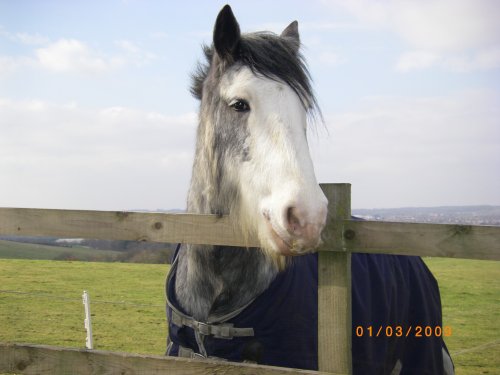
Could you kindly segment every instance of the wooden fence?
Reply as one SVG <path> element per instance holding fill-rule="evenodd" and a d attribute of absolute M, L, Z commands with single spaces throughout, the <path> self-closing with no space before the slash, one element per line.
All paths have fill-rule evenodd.
<path fill-rule="evenodd" d="M 400 223 L 351 220 L 350 184 L 321 184 L 322 188 L 329 201 L 329 213 L 324 235 L 325 240 L 319 252 L 318 331 L 318 355 L 320 373 L 352 374 L 351 351 L 351 253 L 379 253 L 492 260 L 500 260 L 500 227 L 461 225 Z M 211 215 L 142 213 L 136 212 L 114 212 L 17 208 L 0 208 L 0 235 L 39 236 L 51 236 L 63 238 L 80 238 L 205 244 L 235 246 L 259 246 L 255 239 L 245 239 L 232 224 L 231 217 L 218 217 Z M 109 352 L 59 348 L 38 345 L 0 344 L 0 372 L 35 374 L 157 374 L 167 371 L 176 374 L 312 374 L 317 372 L 233 363 L 135 355 Z"/>

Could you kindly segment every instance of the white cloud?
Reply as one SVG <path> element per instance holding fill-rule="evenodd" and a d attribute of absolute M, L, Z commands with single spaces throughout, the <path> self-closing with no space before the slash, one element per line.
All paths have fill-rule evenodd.
<path fill-rule="evenodd" d="M 10 56 L 0 56 L 0 78 L 27 67 L 32 68 L 36 67 L 59 73 L 100 74 L 128 65 L 143 66 L 158 58 L 155 54 L 144 50 L 130 40 L 119 40 L 114 43 L 118 49 L 106 54 L 97 51 L 81 40 L 63 38 L 51 43 L 49 39 L 39 34 L 18 33 L 14 34 L 6 31 L 2 31 L 3 35 L 16 42 L 30 46 L 37 45 L 30 55 Z"/>
<path fill-rule="evenodd" d="M 131 41 L 127 40 L 120 40 L 115 42 L 115 45 L 119 47 L 126 55 L 126 58 L 124 58 L 127 62 L 131 62 L 137 66 L 142 66 L 158 58 L 154 53 L 152 53 L 144 50 L 135 43 Z"/>
<path fill-rule="evenodd" d="M 332 6 L 335 8 L 340 7 L 345 9 L 354 15 L 365 24 L 378 25 L 386 24 L 389 19 L 390 9 L 389 11 L 390 2 L 388 1 L 351 0 L 322 0 L 323 3 L 328 6 Z"/>
<path fill-rule="evenodd" d="M 436 54 L 425 50 L 423 51 L 416 51 L 405 53 L 401 55 L 396 65 L 396 69 L 403 72 L 414 70 L 429 68 L 438 62 L 441 58 Z"/>
<path fill-rule="evenodd" d="M 351 13 L 360 21 L 366 25 L 382 28 L 388 28 L 395 31 L 413 46 L 417 48 L 444 51 L 460 51 L 464 49 L 482 47 L 498 43 L 500 39 L 500 25 L 498 21 L 500 6 L 499 2 L 488 0 L 433 0 L 411 1 L 389 0 L 374 1 L 370 0 L 327 0 L 323 3 L 343 8 Z"/>
<path fill-rule="evenodd" d="M 329 51 L 325 51 L 323 52 L 322 52 L 318 55 L 317 60 L 321 63 L 332 67 L 336 66 L 341 65 L 347 62 L 348 60 L 347 58 L 338 53 Z"/>
<path fill-rule="evenodd" d="M 37 59 L 41 67 L 57 72 L 70 72 L 93 73 L 98 73 L 103 72 L 123 64 L 123 61 L 119 58 L 107 58 L 95 52 L 83 42 L 73 39 L 61 39 L 45 47 L 37 49 L 35 53 Z"/>
<path fill-rule="evenodd" d="M 17 64 L 18 66 L 16 59 L 12 57 L 6 56 L 0 56 L 0 77 L 7 75 L 16 70 Z"/>
<path fill-rule="evenodd" d="M 382 1 L 360 0 L 326 0 L 325 3 L 331 6 L 340 7 L 351 13 L 361 23 L 365 26 L 369 25 L 374 28 L 390 30 L 395 33 L 406 42 L 411 50 L 400 57 L 396 65 L 396 69 L 405 71 L 439 66 L 457 71 L 468 71 L 478 69 L 495 69 L 499 67 L 495 52 L 492 58 L 491 52 L 500 49 L 500 23 L 497 18 L 500 13 L 500 2 L 489 0 L 436 0 L 406 1 L 388 0 Z"/>
<path fill-rule="evenodd" d="M 36 62 L 32 59 L 28 57 L 20 56 L 0 56 L 0 78 L 8 76 L 16 72 L 20 69 L 24 67 L 31 66 L 35 66 Z"/>
<path fill-rule="evenodd" d="M 154 56 L 151 54 L 142 53 L 132 42 L 126 41 L 120 41 L 115 44 L 128 56 L 113 55 L 109 55 L 98 52 L 92 49 L 89 45 L 82 41 L 74 39 L 65 38 L 61 38 L 54 42 L 51 42 L 50 38 L 38 33 L 14 32 L 8 31 L 0 27 L 0 35 L 18 44 L 29 46 L 37 46 L 39 47 L 31 51 L 31 55 L 11 56 L 0 56 L 0 77 L 5 76 L 21 68 L 30 67 L 38 67 L 55 72 L 93 74 L 106 72 L 124 65 L 130 61 L 131 56 L 134 57 L 133 61 L 137 66 L 139 60 L 142 62 L 151 60 Z"/>
<path fill-rule="evenodd" d="M 485 70 L 496 69 L 500 68 L 500 47 L 496 48 L 493 48 L 480 51 L 476 54 L 472 56 L 454 56 L 449 58 L 444 61 L 444 64 L 452 70 L 460 72 L 466 72 L 476 70 Z"/>
<path fill-rule="evenodd" d="M 475 54 L 462 54 L 449 56 L 428 51 L 414 51 L 405 53 L 400 56 L 396 64 L 396 70 L 403 72 L 407 72 L 413 70 L 419 70 L 434 67 L 438 67 L 456 72 L 466 72 L 497 69 L 500 68 L 500 48 L 492 48 L 479 51 Z"/>
<path fill-rule="evenodd" d="M 333 32 L 341 31 L 364 30 L 368 28 L 368 27 L 357 22 L 303 22 L 299 24 L 300 31 L 335 31 Z"/>
<path fill-rule="evenodd" d="M 324 139 L 311 137 L 310 143 L 318 177 L 321 182 L 351 182 L 353 186 L 353 202 L 355 207 L 381 207 L 483 204 L 500 204 L 500 168 L 500 129 L 499 125 L 500 109 L 497 104 L 500 100 L 500 92 L 483 90 L 455 93 L 449 96 L 413 98 L 381 97 L 369 98 L 354 112 L 341 113 L 326 117 L 330 136 Z"/>
<path fill-rule="evenodd" d="M 140 48 L 134 43 L 130 41 L 126 40 L 118 40 L 120 41 L 116 41 L 115 44 L 125 51 L 129 53 L 136 54 L 140 52 Z"/>
<path fill-rule="evenodd" d="M 56 105 L 40 100 L 17 101 L 0 99 L 1 136 L 0 141 L 0 173 L 2 180 L 0 187 L 0 206 L 10 206 L 101 209 L 164 208 L 183 208 L 191 170 L 196 124 L 196 114 L 192 113 L 175 116 L 123 107 L 104 108 L 95 110 L 82 108 L 74 103 Z"/>
<path fill-rule="evenodd" d="M 440 1 L 397 2 L 393 9 L 394 13 L 391 18 L 395 28 L 414 47 L 436 51 L 453 52 L 486 47 L 499 42 L 500 26 L 498 22 L 498 14 L 500 7 L 498 3 L 490 0 L 438 0 Z"/>
<path fill-rule="evenodd" d="M 4 29 L 0 26 L 0 36 L 7 38 L 11 41 L 16 42 L 27 45 L 40 45 L 48 43 L 50 40 L 49 38 L 39 33 L 33 33 L 21 32 L 13 33 L 8 31 Z"/>
<path fill-rule="evenodd" d="M 23 32 L 21 33 L 17 33 L 14 35 L 14 39 L 22 43 L 22 44 L 31 45 L 41 45 L 46 44 L 50 42 L 49 38 L 38 33 L 32 34 Z"/>

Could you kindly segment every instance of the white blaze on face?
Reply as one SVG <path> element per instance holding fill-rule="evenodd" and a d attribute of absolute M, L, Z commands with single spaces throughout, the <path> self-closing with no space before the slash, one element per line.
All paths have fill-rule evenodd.
<path fill-rule="evenodd" d="M 250 111 L 237 114 L 246 117 L 246 124 L 249 135 L 245 143 L 249 151 L 248 160 L 234 166 L 235 181 L 239 181 L 239 187 L 241 192 L 239 214 L 243 219 L 241 224 L 244 230 L 257 235 L 260 240 L 262 248 L 272 256 L 283 255 L 298 255 L 312 250 L 320 244 L 320 235 L 326 221 L 327 207 L 327 200 L 318 185 L 309 152 L 306 135 L 306 112 L 300 99 L 293 89 L 287 85 L 261 76 L 254 75 L 249 68 L 243 67 L 226 75 L 220 83 L 221 96 L 228 105 L 236 99 L 244 99 L 250 105 Z"/>

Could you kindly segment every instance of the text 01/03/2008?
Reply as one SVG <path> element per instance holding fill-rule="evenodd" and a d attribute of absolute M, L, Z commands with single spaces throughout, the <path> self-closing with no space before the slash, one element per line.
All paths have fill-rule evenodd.
<path fill-rule="evenodd" d="M 369 337 L 411 337 L 409 336 L 418 337 L 448 337 L 452 335 L 452 328 L 449 326 L 411 326 L 405 327 L 400 325 L 392 326 L 370 326 L 365 327 L 361 326 L 357 326 L 355 329 L 355 335 L 358 337 L 368 336 Z"/>

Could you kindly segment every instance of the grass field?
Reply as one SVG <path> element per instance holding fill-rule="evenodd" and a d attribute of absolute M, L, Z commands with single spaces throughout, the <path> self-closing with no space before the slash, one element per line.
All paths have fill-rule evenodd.
<path fill-rule="evenodd" d="M 26 294 L 0 292 L 0 342 L 24 342 L 73 347 L 84 347 L 86 335 L 83 323 L 84 315 L 82 300 L 83 290 L 87 290 L 90 295 L 94 340 L 96 349 L 141 353 L 163 354 L 165 349 L 166 332 L 163 283 L 168 269 L 168 265 L 151 265 L 116 263 L 75 262 L 24 260 L 0 260 L 0 291 L 18 291 Z"/>
<path fill-rule="evenodd" d="M 24 342 L 73 347 L 84 347 L 85 339 L 83 308 L 81 296 L 84 289 L 90 293 L 95 345 L 96 349 L 152 354 L 163 354 L 165 349 L 166 328 L 164 308 L 164 281 L 169 266 L 134 264 L 37 261 L 28 260 L 0 260 L 0 342 Z M 499 311 L 500 301 L 500 262 L 494 262 L 445 259 L 434 258 L 425 260 L 440 283 L 444 313 L 444 324 L 452 327 L 452 335 L 446 341 L 454 359 L 458 375 L 497 374 L 500 367 Z"/>
<path fill-rule="evenodd" d="M 500 262 L 494 261 L 459 260 L 443 258 L 427 258 L 425 261 L 437 279 L 440 287 L 443 310 L 443 324 L 452 327 L 452 335 L 446 338 L 446 342 L 456 366 L 458 375 L 500 374 Z"/>

